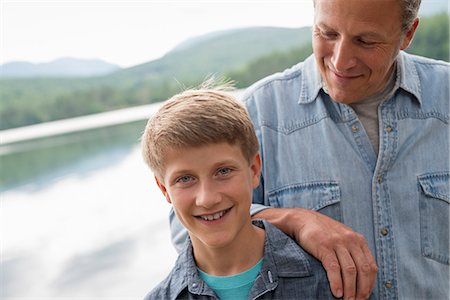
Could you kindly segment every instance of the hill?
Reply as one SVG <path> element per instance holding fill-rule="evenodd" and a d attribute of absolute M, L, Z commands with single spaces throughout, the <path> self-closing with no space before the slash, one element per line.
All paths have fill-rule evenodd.
<path fill-rule="evenodd" d="M 0 65 L 0 78 L 22 78 L 45 77 L 87 77 L 104 75 L 109 74 L 120 69 L 119 66 L 97 59 L 61 58 L 50 62 L 37 64 L 26 62 L 12 62 Z"/>
<path fill-rule="evenodd" d="M 291 29 L 287 28 L 265 27 L 254 27 L 217 32 L 195 37 L 185 41 L 161 58 L 157 60 L 120 71 L 112 75 L 113 78 L 134 77 L 132 78 L 150 77 L 156 73 L 159 77 L 165 77 L 176 78 L 181 81 L 192 81 L 192 78 L 204 77 L 212 73 L 222 72 L 225 68 L 236 67 L 244 65 L 254 58 L 263 55 L 277 51 L 284 51 L 293 47 L 301 45 L 311 40 L 311 32 L 309 27 Z"/>

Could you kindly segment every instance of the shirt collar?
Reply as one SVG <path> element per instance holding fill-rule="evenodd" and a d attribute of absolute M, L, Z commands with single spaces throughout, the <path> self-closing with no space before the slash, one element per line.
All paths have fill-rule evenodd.
<path fill-rule="evenodd" d="M 420 105 L 422 104 L 421 84 L 415 64 L 411 56 L 407 54 L 402 51 L 401 50 L 397 58 L 397 80 L 399 88 L 401 88 L 406 91 L 413 95 Z"/>
<path fill-rule="evenodd" d="M 397 71 L 396 84 L 395 89 L 400 88 L 408 92 L 414 96 L 421 105 L 422 101 L 420 80 L 414 63 L 410 56 L 401 51 L 400 52 L 397 57 Z M 313 54 L 304 61 L 303 68 L 303 73 L 301 79 L 301 91 L 299 99 L 299 104 L 305 104 L 313 102 L 317 97 L 321 89 L 324 88 L 319 69 Z"/>
<path fill-rule="evenodd" d="M 278 276 L 285 276 L 306 277 L 312 274 L 311 267 L 302 249 L 290 238 L 284 234 L 280 234 L 278 229 L 273 225 L 264 220 L 253 220 L 253 224 L 259 227 L 264 228 L 266 233 L 263 265 L 260 272 L 261 276 L 255 283 L 257 289 L 261 288 L 266 291 L 275 289 L 278 284 Z M 197 269 L 193 255 L 192 243 L 189 236 L 176 263 L 177 268 L 172 271 L 172 276 L 170 286 L 170 295 L 178 295 L 187 287 L 190 293 L 201 295 L 209 295 L 213 296 L 214 292 L 205 284 L 198 274 Z M 300 263 L 293 265 L 292 261 L 296 261 Z M 290 256 L 290 259 L 285 259 Z M 287 267 L 286 263 L 290 264 Z"/>
<path fill-rule="evenodd" d="M 264 220 L 254 220 L 253 224 L 265 229 L 266 233 L 266 237 L 264 253 L 264 262 L 261 270 L 262 272 L 270 270 L 273 276 L 285 276 L 290 273 L 290 276 L 301 277 L 310 276 L 312 272 L 311 267 L 305 254 L 303 249 L 300 248 L 297 243 L 285 234 L 280 232 L 280 230 L 270 223 Z M 296 264 L 292 264 L 293 260 L 297 262 Z"/>
<path fill-rule="evenodd" d="M 206 295 L 215 296 L 214 292 L 203 282 L 198 274 L 197 269 L 193 255 L 192 243 L 189 236 L 181 251 L 176 263 L 176 268 L 172 271 L 170 285 L 170 295 L 174 295 L 176 299 L 184 289 L 188 288 L 189 292 L 193 294 L 202 295 Z"/>
<path fill-rule="evenodd" d="M 301 83 L 301 91 L 299 99 L 299 103 L 302 104 L 311 103 L 317 98 L 319 91 L 323 88 L 323 84 L 321 78 L 320 72 L 316 63 L 314 55 L 311 55 L 304 61 L 302 70 Z"/>

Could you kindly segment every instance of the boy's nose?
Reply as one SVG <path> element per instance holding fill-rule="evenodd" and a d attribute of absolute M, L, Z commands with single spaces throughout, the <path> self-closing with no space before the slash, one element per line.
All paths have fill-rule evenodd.
<path fill-rule="evenodd" d="M 217 203 L 219 203 L 221 198 L 220 193 L 214 188 L 214 184 L 210 183 L 204 183 L 206 182 L 202 183 L 198 191 L 198 193 L 196 199 L 196 205 L 208 208 L 214 207 Z"/>

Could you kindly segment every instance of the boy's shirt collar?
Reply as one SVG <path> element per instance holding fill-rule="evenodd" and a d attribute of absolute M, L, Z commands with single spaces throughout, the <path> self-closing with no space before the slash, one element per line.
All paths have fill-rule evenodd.
<path fill-rule="evenodd" d="M 275 289 L 278 284 L 278 277 L 306 277 L 312 275 L 312 271 L 304 252 L 294 241 L 284 234 L 278 234 L 279 230 L 273 225 L 264 220 L 252 220 L 253 224 L 266 230 L 266 235 L 263 262 L 260 273 L 257 278 L 251 291 L 266 292 Z M 190 238 L 188 238 L 176 263 L 176 268 L 171 272 L 170 289 L 169 295 L 178 296 L 186 287 L 193 294 L 215 296 L 214 292 L 209 288 L 199 276 L 193 255 L 192 244 Z M 292 264 L 293 260 L 298 261 L 298 264 Z M 290 257 L 290 259 L 285 258 Z"/>

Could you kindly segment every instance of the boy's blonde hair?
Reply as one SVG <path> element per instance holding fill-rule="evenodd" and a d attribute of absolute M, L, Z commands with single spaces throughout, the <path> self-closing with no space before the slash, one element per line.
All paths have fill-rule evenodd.
<path fill-rule="evenodd" d="M 259 146 L 252 122 L 244 106 L 229 93 L 216 86 L 216 88 L 205 88 L 187 90 L 168 99 L 154 116 L 148 122 L 141 139 L 142 152 L 144 159 L 157 177 L 164 176 L 165 151 L 175 149 L 180 150 L 185 147 L 193 147 L 223 142 L 227 142 L 233 145 L 239 144 L 243 154 L 249 163 L 259 150 Z"/>

